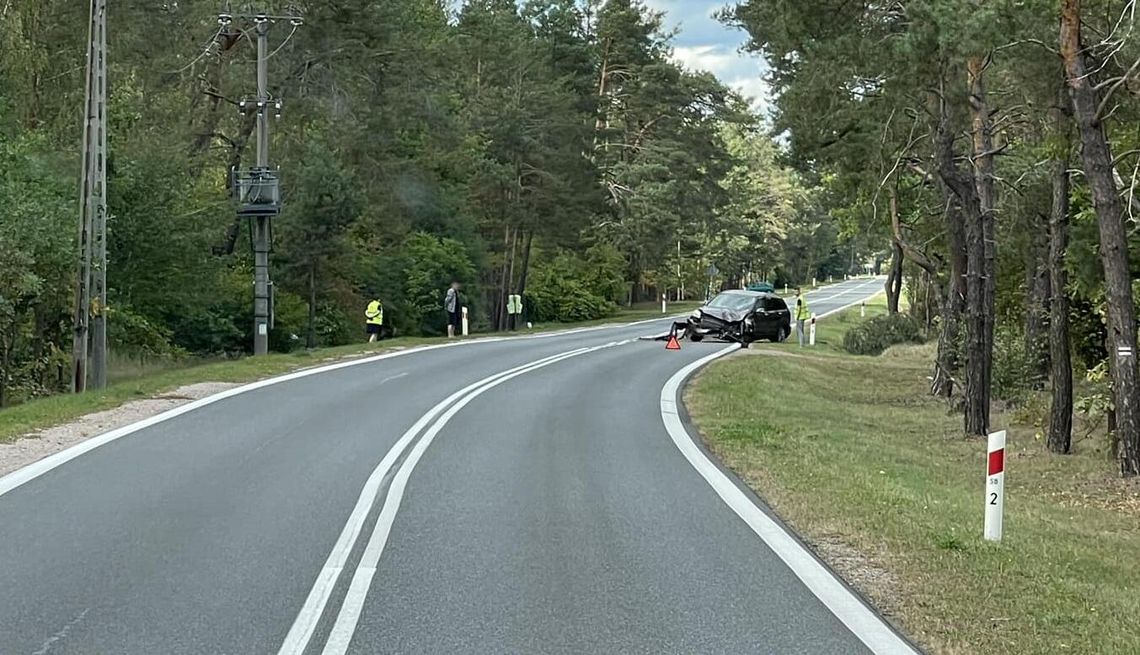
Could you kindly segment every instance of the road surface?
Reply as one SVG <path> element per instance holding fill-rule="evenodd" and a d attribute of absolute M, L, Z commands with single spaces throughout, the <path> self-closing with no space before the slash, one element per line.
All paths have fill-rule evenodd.
<path fill-rule="evenodd" d="M 74 458 L 70 452 L 0 480 L 0 654 L 155 653 L 902 653 L 910 648 L 788 536 L 691 442 L 675 406 L 678 384 L 700 363 L 727 351 L 725 344 L 688 344 L 678 353 L 637 337 L 662 330 L 660 324 L 647 323 L 433 348 L 300 376 L 236 393 L 120 436 Z M 878 292 L 882 281 L 856 280 L 810 294 L 811 309 L 824 314 Z"/>

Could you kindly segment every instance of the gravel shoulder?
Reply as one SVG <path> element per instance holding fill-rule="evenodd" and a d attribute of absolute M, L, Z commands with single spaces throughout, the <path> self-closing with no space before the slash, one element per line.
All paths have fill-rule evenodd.
<path fill-rule="evenodd" d="M 24 435 L 10 443 L 0 443 L 0 477 L 100 434 L 137 422 L 199 399 L 204 398 L 240 385 L 236 383 L 220 382 L 203 382 L 183 386 L 155 397 L 131 401 L 114 408 L 88 414 L 77 419 L 46 429 Z"/>

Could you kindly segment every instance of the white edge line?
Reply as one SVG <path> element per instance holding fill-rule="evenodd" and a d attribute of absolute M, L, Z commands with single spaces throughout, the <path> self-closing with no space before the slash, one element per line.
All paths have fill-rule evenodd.
<path fill-rule="evenodd" d="M 886 292 L 881 290 L 880 291 L 855 301 L 846 305 L 829 311 L 815 317 L 817 320 L 828 317 L 851 308 L 861 303 L 874 298 Z"/>
<path fill-rule="evenodd" d="M 441 344 L 421 347 L 307 369 L 247 384 L 220 392 L 139 421 L 90 438 L 76 445 L 21 468 L 0 478 L 0 496 L 100 446 L 151 426 L 231 397 L 280 383 L 352 366 L 361 365 L 400 356 L 459 345 L 458 341 L 452 344 Z"/>
<path fill-rule="evenodd" d="M 484 384 L 535 365 L 554 360 L 568 353 L 560 353 L 523 364 L 491 375 L 468 385 L 439 402 L 425 413 L 396 441 L 370 475 L 363 487 L 351 513 L 327 558 L 302 607 L 295 618 L 279 651 L 279 655 L 300 654 L 306 650 L 346 563 L 359 538 L 360 533 L 367 518 L 375 504 L 380 487 L 393 466 L 417 435 L 453 402 Z M 575 354 L 583 352 L 585 348 L 569 351 Z"/>
<path fill-rule="evenodd" d="M 472 391 L 459 400 L 437 419 L 413 448 L 394 476 L 378 518 L 323 650 L 321 655 L 342 655 L 347 652 L 353 637 L 380 559 L 384 550 L 411 475 L 423 455 L 438 435 L 454 416 L 473 400 L 487 391 L 514 378 L 568 359 L 620 345 L 627 342 L 613 342 L 562 354 L 506 373 Z"/>
<path fill-rule="evenodd" d="M 876 655 L 918 654 L 916 650 L 870 609 L 778 523 L 757 507 L 696 445 L 681 420 L 677 406 L 681 385 L 697 370 L 715 360 L 738 350 L 737 346 L 733 345 L 687 365 L 671 377 L 663 387 L 660 398 L 660 411 L 666 430 L 683 455 L 719 496 L 790 569 L 821 602 L 835 616 Z"/>
<path fill-rule="evenodd" d="M 69 448 L 46 457 L 0 477 L 0 497 L 46 473 L 101 446 L 143 429 L 231 397 L 284 382 L 353 366 L 368 364 L 387 359 L 444 348 L 517 340 L 523 340 L 553 337 L 607 329 L 620 329 L 667 319 L 663 317 L 627 323 L 618 323 L 532 335 L 489 337 L 416 347 L 398 351 L 311 368 L 254 382 L 220 392 L 139 421 L 87 439 Z"/>

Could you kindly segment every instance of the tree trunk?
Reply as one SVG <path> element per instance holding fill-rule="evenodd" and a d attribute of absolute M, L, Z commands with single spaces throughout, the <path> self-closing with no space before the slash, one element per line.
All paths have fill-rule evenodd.
<path fill-rule="evenodd" d="M 517 288 L 517 293 L 521 296 L 525 295 L 527 286 L 527 282 L 529 270 L 529 263 L 533 240 L 533 231 L 526 233 L 523 249 L 522 260 L 520 267 L 520 271 L 519 282 Z"/>
<path fill-rule="evenodd" d="M 1068 119 L 1060 109 L 1054 109 L 1056 131 L 1066 145 L 1049 164 L 1052 189 L 1052 206 L 1049 229 L 1050 244 L 1048 266 L 1052 294 L 1050 300 L 1049 340 L 1052 389 L 1047 441 L 1048 448 L 1055 453 L 1069 453 L 1071 446 L 1073 399 L 1073 387 L 1069 327 L 1069 305 L 1066 291 L 1068 282 L 1065 264 L 1069 226 L 1069 196 L 1068 149 L 1066 136 L 1068 132 Z"/>
<path fill-rule="evenodd" d="M 507 297 L 509 293 L 509 284 L 508 274 L 510 263 L 510 241 L 511 229 L 509 225 L 504 228 L 504 242 L 503 261 L 499 270 L 494 311 L 494 330 L 499 331 L 504 330 L 506 326 Z"/>
<path fill-rule="evenodd" d="M 307 327 L 306 346 L 309 350 L 316 348 L 315 327 L 317 292 L 316 283 L 316 268 L 315 263 L 309 265 L 308 283 L 309 291 L 308 323 Z"/>
<path fill-rule="evenodd" d="M 516 226 L 512 231 L 510 250 L 509 263 L 505 287 L 508 298 L 515 288 L 514 284 L 515 266 L 518 244 L 518 229 Z M 517 327 L 514 323 L 515 318 L 508 313 L 505 320 L 508 329 L 513 330 Z"/>
<path fill-rule="evenodd" d="M 985 436 L 989 431 L 990 394 L 994 317 L 994 300 L 996 288 L 994 234 L 994 210 L 996 199 L 993 175 L 993 148 L 990 119 L 983 74 L 987 63 L 982 57 L 974 56 L 967 61 L 969 85 L 974 167 L 973 183 L 976 189 L 976 203 L 967 203 L 967 328 L 965 429 L 968 435 Z"/>
<path fill-rule="evenodd" d="M 1050 352 L 1047 336 L 1049 320 L 1051 290 L 1050 269 L 1050 221 L 1034 213 L 1027 226 L 1030 240 L 1026 249 L 1025 314 L 1024 344 L 1029 366 L 1030 386 L 1037 390 L 1043 389 L 1049 374 L 1050 364 Z"/>
<path fill-rule="evenodd" d="M 1100 238 L 1100 250 L 1104 271 L 1108 319 L 1108 350 L 1115 405 L 1118 449 L 1122 474 L 1129 476 L 1140 474 L 1140 403 L 1136 364 L 1137 327 L 1131 286 L 1129 257 L 1122 208 L 1112 171 L 1112 154 L 1098 114 L 1099 95 L 1087 69 L 1081 41 L 1079 0 L 1062 0 L 1060 43 L 1076 120 L 1080 136 L 1083 166 L 1097 214 Z"/>
<path fill-rule="evenodd" d="M 933 395 L 949 399 L 953 396 L 956 376 L 960 369 L 962 360 L 961 345 L 959 341 L 966 302 L 966 277 L 968 264 L 965 213 L 962 208 L 964 202 L 955 191 L 955 186 L 961 186 L 958 172 L 954 163 L 954 131 L 951 126 L 951 118 L 943 95 L 939 97 L 937 114 L 939 118 L 935 136 L 935 156 L 938 173 L 937 182 L 944 201 L 944 216 L 949 267 L 949 276 L 942 299 L 941 324 L 935 368 L 932 378 L 931 391 Z M 972 189 L 968 188 L 963 191 L 968 194 Z"/>
<path fill-rule="evenodd" d="M 903 253 L 900 216 L 899 218 L 897 189 L 893 184 L 890 188 L 889 208 L 894 237 L 892 245 L 892 261 L 885 287 L 888 305 L 888 313 L 896 315 L 899 311 L 899 302 L 902 288 L 903 260 Z"/>

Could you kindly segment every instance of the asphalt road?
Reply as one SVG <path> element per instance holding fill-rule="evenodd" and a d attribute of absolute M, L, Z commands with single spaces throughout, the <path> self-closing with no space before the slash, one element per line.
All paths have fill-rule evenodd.
<path fill-rule="evenodd" d="M 728 350 L 724 344 L 686 344 L 679 353 L 637 337 L 661 331 L 663 323 L 645 323 L 428 349 L 287 380 L 233 395 L 117 438 L 26 481 L 27 470 L 0 481 L 0 654 L 154 653 L 906 653 L 910 648 L 787 535 L 689 441 L 672 403 L 685 368 Z M 878 292 L 882 281 L 856 280 L 809 294 L 812 311 L 824 314 Z"/>

